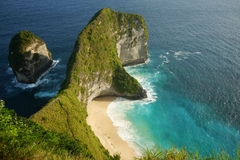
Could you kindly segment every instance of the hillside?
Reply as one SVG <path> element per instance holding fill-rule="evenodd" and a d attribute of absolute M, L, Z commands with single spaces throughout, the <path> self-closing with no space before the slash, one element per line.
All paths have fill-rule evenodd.
<path fill-rule="evenodd" d="M 132 77 L 126 72 L 122 66 L 122 63 L 119 59 L 117 49 L 117 44 L 121 39 L 121 35 L 126 35 L 129 37 L 134 35 L 133 30 L 137 31 L 141 30 L 147 42 L 147 33 L 144 20 L 138 15 L 130 14 L 126 14 L 114 11 L 108 8 L 104 8 L 95 14 L 87 26 L 82 30 L 77 39 L 71 56 L 68 62 L 66 78 L 62 85 L 61 91 L 41 110 L 29 118 L 48 130 L 67 134 L 78 141 L 80 145 L 84 147 L 89 154 L 84 155 L 90 155 L 90 158 L 97 159 L 109 159 L 113 158 L 109 154 L 103 147 L 86 122 L 87 115 L 86 108 L 89 102 L 97 96 L 111 95 L 120 96 L 132 99 L 140 99 L 146 97 L 146 93 L 137 80 Z M 135 44 L 137 44 L 137 38 L 135 38 Z M 147 50 L 144 50 L 145 53 L 147 57 Z M 131 47 L 133 48 L 137 45 L 133 45 Z"/>

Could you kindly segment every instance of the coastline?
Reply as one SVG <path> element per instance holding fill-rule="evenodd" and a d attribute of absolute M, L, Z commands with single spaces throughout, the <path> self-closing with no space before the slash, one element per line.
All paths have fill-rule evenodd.
<path fill-rule="evenodd" d="M 99 139 L 102 145 L 108 150 L 111 155 L 119 154 L 121 156 L 121 160 L 132 160 L 137 156 L 133 148 L 130 148 L 126 141 L 122 140 L 118 134 L 117 131 L 117 127 L 113 125 L 113 123 L 110 118 L 107 114 L 107 108 L 110 103 L 114 101 L 117 97 L 109 96 L 105 97 L 98 97 L 96 98 L 88 105 L 87 110 L 88 114 L 87 121 L 88 125 L 90 125 L 94 133 Z"/>

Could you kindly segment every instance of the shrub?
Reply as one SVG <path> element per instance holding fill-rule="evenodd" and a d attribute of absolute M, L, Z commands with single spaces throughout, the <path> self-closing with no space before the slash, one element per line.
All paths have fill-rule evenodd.
<path fill-rule="evenodd" d="M 37 157 L 43 157 L 47 154 L 52 153 L 49 155 L 67 156 L 65 155 L 72 156 L 78 156 L 82 155 L 82 149 L 77 140 L 75 140 L 67 135 L 62 133 L 58 133 L 51 131 L 47 131 L 42 127 L 34 122 L 28 119 L 21 117 L 17 116 L 15 112 L 6 108 L 0 108 L 0 149 L 1 147 L 0 154 L 0 159 L 33 159 Z"/>
<path fill-rule="evenodd" d="M 214 151 L 211 155 L 207 156 L 200 156 L 197 150 L 195 153 L 187 152 L 188 151 L 184 148 L 177 149 L 177 148 L 173 146 L 169 149 L 165 149 L 160 147 L 155 147 L 151 149 L 146 149 L 143 154 L 140 158 L 136 158 L 136 160 L 232 160 L 233 158 L 229 156 L 226 152 L 222 151 L 221 153 L 214 153 Z M 237 160 L 240 158 L 240 148 L 238 148 L 237 153 L 234 158 Z"/>

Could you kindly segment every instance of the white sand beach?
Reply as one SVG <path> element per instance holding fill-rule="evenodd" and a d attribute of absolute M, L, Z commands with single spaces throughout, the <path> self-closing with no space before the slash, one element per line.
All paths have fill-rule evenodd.
<path fill-rule="evenodd" d="M 108 150 L 111 155 L 118 154 L 120 154 L 122 160 L 133 160 L 136 155 L 134 149 L 130 148 L 127 143 L 126 141 L 122 140 L 119 136 L 117 132 L 117 127 L 114 126 L 113 123 L 110 118 L 107 114 L 107 108 L 110 103 L 116 99 L 116 97 L 98 97 L 91 102 L 87 108 L 88 113 L 87 122 L 91 127 L 95 134 L 99 139 L 103 146 Z"/>

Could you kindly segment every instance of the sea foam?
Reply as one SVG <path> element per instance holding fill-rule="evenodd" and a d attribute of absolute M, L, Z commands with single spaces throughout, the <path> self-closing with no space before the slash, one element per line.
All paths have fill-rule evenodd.
<path fill-rule="evenodd" d="M 22 90 L 35 88 L 41 85 L 43 85 L 49 82 L 49 79 L 45 78 L 43 78 L 51 69 L 55 68 L 60 61 L 61 60 L 53 60 L 52 66 L 45 72 L 42 74 L 36 82 L 37 83 L 27 84 L 23 83 L 19 83 L 15 77 L 12 78 L 11 83 L 14 87 L 15 88 L 17 88 L 22 89 Z M 7 71 L 8 74 L 13 75 L 12 69 L 9 67 Z M 7 90 L 10 91 L 11 91 L 11 89 Z"/>
<path fill-rule="evenodd" d="M 122 139 L 127 142 L 129 146 L 135 150 L 138 155 L 142 154 L 141 153 L 141 150 L 137 144 L 136 141 L 136 135 L 137 137 L 136 131 L 132 125 L 132 123 L 128 120 L 126 116 L 126 112 L 128 112 L 128 110 L 132 110 L 134 106 L 132 101 L 122 98 L 119 97 L 113 102 L 109 104 L 107 111 L 108 116 L 109 116 L 113 123 L 113 125 L 117 127 L 118 129 L 118 134 L 121 138 Z"/>
<path fill-rule="evenodd" d="M 138 133 L 139 132 L 137 128 L 136 127 L 132 125 L 132 123 L 128 118 L 128 113 L 132 113 L 136 106 L 138 110 L 141 110 L 146 113 L 149 111 L 145 106 L 148 104 L 155 102 L 157 98 L 157 95 L 151 83 L 148 79 L 149 74 L 144 76 L 143 74 L 139 69 L 139 67 L 143 67 L 144 70 L 144 64 L 136 66 L 126 67 L 125 66 L 126 71 L 135 78 L 136 78 L 143 87 L 147 92 L 147 98 L 142 100 L 128 100 L 124 98 L 118 98 L 114 101 L 108 106 L 107 113 L 110 118 L 113 122 L 113 125 L 117 127 L 119 136 L 125 141 L 127 142 L 130 147 L 134 148 L 136 154 L 140 156 L 145 148 L 147 146 L 152 147 L 154 144 L 150 141 L 148 141 L 142 142 L 142 139 Z M 141 146 L 144 142 L 145 146 Z"/>
<path fill-rule="evenodd" d="M 60 88 L 55 85 L 52 84 L 56 83 L 54 81 L 54 79 L 52 79 L 52 76 L 54 76 L 54 73 L 48 73 L 55 68 L 60 61 L 61 60 L 53 60 L 52 66 L 43 74 L 41 76 L 36 82 L 31 84 L 19 83 L 14 75 L 12 70 L 11 67 L 8 67 L 5 73 L 9 76 L 10 81 L 9 82 L 5 84 L 5 91 L 6 89 L 7 93 L 11 93 L 11 94 L 24 91 L 30 91 L 34 89 L 38 89 L 35 91 L 34 92 L 34 96 L 35 98 L 39 98 L 48 97 L 46 98 L 52 97 L 56 94 L 59 89 Z M 50 93 L 49 91 L 50 89 Z M 36 92 L 37 90 L 37 94 Z"/>
<path fill-rule="evenodd" d="M 172 51 L 174 52 L 173 55 L 174 53 L 174 58 L 177 60 L 187 59 L 190 55 L 201 54 L 201 52 L 192 52 L 178 51 Z"/>
<path fill-rule="evenodd" d="M 184 59 L 188 59 L 190 57 L 188 56 L 197 55 L 201 54 L 201 52 L 196 52 L 180 51 L 175 51 L 171 50 L 171 51 L 165 53 L 161 53 L 159 57 L 160 58 L 162 62 L 161 63 L 162 67 L 165 63 L 169 63 L 171 60 L 175 59 L 173 60 L 177 60 L 179 61 Z"/>
<path fill-rule="evenodd" d="M 146 69 L 143 64 L 140 66 L 125 67 L 127 72 L 138 80 L 147 92 L 148 98 L 141 100 L 132 101 L 122 98 L 118 98 L 108 106 L 107 113 L 113 122 L 113 123 L 118 129 L 119 136 L 124 140 L 128 142 L 129 146 L 135 149 L 137 155 L 141 155 L 146 148 L 150 149 L 156 146 L 160 146 L 164 148 L 170 148 L 172 144 L 178 147 L 187 147 L 187 150 L 194 152 L 198 150 L 200 154 L 206 155 L 212 152 L 213 149 L 218 152 L 220 147 L 221 148 L 229 153 L 237 146 L 236 141 L 239 141 L 239 132 L 233 128 L 227 126 L 220 122 L 217 122 L 211 113 L 211 109 L 204 105 L 193 102 L 187 98 L 179 94 L 170 92 L 161 88 L 162 83 L 166 83 L 165 73 L 160 70 L 156 67 L 153 67 L 151 71 Z M 177 53 L 177 56 L 185 55 L 200 54 L 201 53 Z M 166 56 L 172 56 L 172 59 L 179 60 L 174 57 L 175 52 L 171 52 Z"/>

